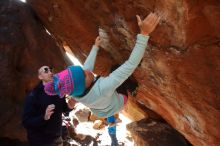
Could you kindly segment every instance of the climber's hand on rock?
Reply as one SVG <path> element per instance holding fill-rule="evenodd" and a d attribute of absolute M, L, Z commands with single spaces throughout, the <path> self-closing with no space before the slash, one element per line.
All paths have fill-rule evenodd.
<path fill-rule="evenodd" d="M 136 15 L 139 28 L 140 28 L 140 33 L 143 35 L 148 35 L 152 32 L 153 32 L 160 20 L 160 17 L 155 14 L 156 13 L 151 13 L 142 21 L 139 15 Z"/>
<path fill-rule="evenodd" d="M 99 48 L 101 43 L 101 38 L 98 36 L 95 41 L 95 45 Z"/>

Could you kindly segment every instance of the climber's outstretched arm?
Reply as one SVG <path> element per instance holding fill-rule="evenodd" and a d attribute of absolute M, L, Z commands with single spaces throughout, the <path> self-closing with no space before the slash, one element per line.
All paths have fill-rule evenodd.
<path fill-rule="evenodd" d="M 137 18 L 138 25 L 140 29 L 140 34 L 137 35 L 137 38 L 135 46 L 128 60 L 118 68 L 109 75 L 108 77 L 104 78 L 100 84 L 100 87 L 104 90 L 102 93 L 112 94 L 112 92 L 124 82 L 134 71 L 140 62 L 143 57 L 147 44 L 149 37 L 150 33 L 155 29 L 160 19 L 161 18 L 156 15 L 157 14 L 151 13 L 142 21 L 138 15 L 136 16 Z"/>

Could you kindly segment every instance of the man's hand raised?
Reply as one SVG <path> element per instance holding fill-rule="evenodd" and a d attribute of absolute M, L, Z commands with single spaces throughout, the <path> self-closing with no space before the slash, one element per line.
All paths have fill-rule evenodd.
<path fill-rule="evenodd" d="M 148 35 L 152 32 L 153 32 L 160 20 L 160 17 L 155 14 L 156 13 L 151 13 L 142 21 L 139 15 L 136 15 L 139 28 L 140 28 L 140 33 L 143 35 Z"/>
<path fill-rule="evenodd" d="M 54 104 L 51 104 L 47 106 L 44 117 L 45 120 L 49 120 L 51 116 L 54 112 L 55 106 Z"/>

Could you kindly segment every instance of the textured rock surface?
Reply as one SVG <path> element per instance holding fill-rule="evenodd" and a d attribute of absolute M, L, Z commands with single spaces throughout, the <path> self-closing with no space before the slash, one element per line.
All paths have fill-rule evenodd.
<path fill-rule="evenodd" d="M 139 83 L 137 100 L 160 115 L 176 129 L 184 135 L 193 145 L 200 146 L 215 146 L 220 145 L 219 139 L 220 139 L 219 125 L 220 119 L 220 58 L 220 10 L 220 4 L 218 0 L 203 0 L 197 1 L 187 0 L 179 1 L 167 0 L 163 1 L 149 0 L 119 0 L 108 0 L 104 1 L 92 0 L 66 1 L 52 0 L 54 1 L 34 0 L 27 0 L 31 5 L 48 30 L 58 39 L 67 42 L 75 54 L 83 61 L 91 46 L 99 28 L 102 36 L 105 41 L 104 50 L 100 52 L 96 69 L 96 73 L 103 74 L 108 71 L 113 60 L 118 63 L 125 61 L 132 49 L 134 42 L 135 35 L 138 31 L 135 15 L 139 13 L 143 17 L 147 15 L 150 11 L 156 11 L 162 18 L 161 23 L 157 29 L 152 35 L 149 47 L 139 68 L 135 71 L 134 76 Z"/>
<path fill-rule="evenodd" d="M 104 1 L 92 0 L 65 1 L 55 0 L 51 1 L 39 0 L 27 0 L 43 23 L 46 28 L 52 33 L 59 43 L 66 42 L 78 58 L 83 62 L 88 53 L 93 42 L 98 33 L 98 29 L 105 43 L 101 45 L 105 48 L 99 52 L 98 61 L 95 73 L 104 75 L 108 72 L 112 64 L 124 62 L 130 53 L 134 44 L 135 36 L 138 31 L 135 15 L 139 14 L 143 17 L 147 15 L 150 11 L 156 11 L 162 18 L 161 23 L 157 29 L 151 36 L 148 49 L 141 64 L 133 75 L 139 84 L 137 95 L 134 100 L 156 112 L 160 115 L 172 126 L 180 132 L 195 146 L 218 146 L 220 137 L 219 127 L 220 119 L 220 26 L 220 4 L 218 0 L 203 0 L 197 1 L 187 0 L 179 1 L 167 0 L 163 1 L 149 0 L 138 0 L 134 1 L 130 0 L 108 0 Z M 36 18 L 31 15 L 31 11 L 23 4 L 18 2 L 6 0 L 0 0 L 0 15 L 1 19 L 0 24 L 0 49 L 1 80 L 0 91 L 0 120 L 1 136 L 25 138 L 18 129 L 21 127 L 19 121 L 20 107 L 24 94 L 37 83 L 36 73 L 37 68 L 44 64 L 50 64 L 55 66 L 59 69 L 63 68 L 64 63 L 61 59 L 60 50 L 46 32 L 43 26 L 35 20 Z"/>
<path fill-rule="evenodd" d="M 18 1 L 1 0 L 0 3 L 0 68 L 1 66 L 0 77 L 1 80 L 0 89 L 0 137 L 9 137 L 12 139 L 16 139 L 25 140 L 25 135 L 24 130 L 21 125 L 21 115 L 22 103 L 24 99 L 25 94 L 36 85 L 38 81 L 37 76 L 37 69 L 41 66 L 46 64 L 54 66 L 58 69 L 62 69 L 65 64 L 60 50 L 53 39 L 46 32 L 42 24 L 38 22 L 28 6 Z"/>
<path fill-rule="evenodd" d="M 188 146 L 187 142 L 186 141 L 183 136 L 180 135 L 177 131 L 167 124 L 152 120 L 148 119 L 142 119 L 142 120 L 135 122 L 132 123 L 127 125 L 127 129 L 131 132 L 132 136 L 134 139 L 136 145 L 141 146 Z"/>

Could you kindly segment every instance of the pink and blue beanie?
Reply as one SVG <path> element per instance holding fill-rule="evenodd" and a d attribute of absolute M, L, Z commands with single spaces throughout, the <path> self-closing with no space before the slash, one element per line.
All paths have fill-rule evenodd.
<path fill-rule="evenodd" d="M 58 73 L 53 76 L 53 81 L 46 84 L 44 88 L 45 92 L 49 95 L 59 95 L 60 97 L 64 97 L 66 94 L 77 97 L 83 94 L 85 90 L 85 79 L 84 70 L 79 66 L 69 66 L 67 69 L 62 71 L 63 72 Z"/>

